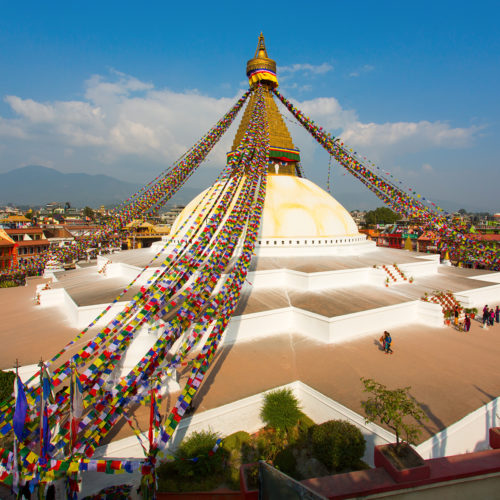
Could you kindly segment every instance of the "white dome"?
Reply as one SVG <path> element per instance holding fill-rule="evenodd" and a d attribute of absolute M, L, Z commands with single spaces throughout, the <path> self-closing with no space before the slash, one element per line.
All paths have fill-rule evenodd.
<path fill-rule="evenodd" d="M 355 222 L 345 208 L 328 193 L 309 180 L 293 176 L 279 175 L 268 175 L 268 179 L 262 224 L 260 229 L 259 238 L 263 239 L 292 238 L 325 238 L 351 236 L 360 236 Z M 172 227 L 171 234 L 174 235 L 187 217 L 193 212 L 206 191 L 204 191 L 189 203 L 184 210 L 180 213 Z"/>

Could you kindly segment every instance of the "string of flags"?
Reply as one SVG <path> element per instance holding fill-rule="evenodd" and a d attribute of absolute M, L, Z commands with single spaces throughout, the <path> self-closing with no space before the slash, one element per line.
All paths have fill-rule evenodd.
<path fill-rule="evenodd" d="M 492 248 L 478 240 L 477 235 L 466 233 L 463 227 L 446 218 L 447 213 L 440 207 L 411 188 L 406 192 L 401 181 L 360 155 L 352 148 L 346 145 L 340 138 L 336 138 L 324 130 L 297 108 L 277 90 L 273 89 L 274 93 L 303 127 L 325 148 L 332 157 L 350 173 L 361 181 L 380 199 L 393 210 L 406 217 L 418 219 L 425 228 L 434 232 L 434 243 L 440 245 L 441 251 L 448 251 L 453 258 L 459 261 L 475 262 L 489 269 L 496 270 L 500 269 L 500 253 L 498 249 Z M 374 172 L 373 168 L 385 175 L 386 179 Z"/>
<path fill-rule="evenodd" d="M 13 397 L 0 407 L 0 437 L 13 431 L 16 437 L 14 451 L 0 450 L 0 480 L 11 484 L 15 490 L 23 480 L 42 485 L 64 475 L 71 479 L 71 497 L 75 495 L 74 474 L 90 470 L 114 474 L 141 471 L 145 495 L 154 490 L 156 461 L 173 458 L 165 449 L 206 376 L 237 304 L 250 266 L 261 222 L 266 192 L 269 155 L 269 135 L 263 86 L 258 85 L 246 93 L 217 124 L 176 163 L 124 202 L 116 212 L 112 222 L 101 234 L 82 241 L 71 252 L 87 251 L 90 246 L 119 236 L 117 232 L 129 219 L 153 209 L 174 194 L 198 167 L 232 122 L 250 93 L 254 92 L 249 122 L 243 138 L 214 184 L 203 196 L 171 240 L 95 319 L 49 361 L 40 365 L 40 372 L 24 384 L 16 377 Z M 498 253 L 485 247 L 448 221 L 442 209 L 412 190 L 403 190 L 401 182 L 316 125 L 277 91 L 272 90 L 295 117 L 337 162 L 394 210 L 408 217 L 417 217 L 436 230 L 442 245 L 463 257 L 478 259 L 492 268 L 498 268 Z M 135 431 L 145 455 L 144 460 L 93 460 L 94 450 L 122 418 L 133 428 L 128 410 L 136 404 L 150 404 L 150 423 L 147 444 Z M 199 343 L 200 350 L 192 362 L 188 380 L 168 415 L 161 415 L 161 388 Z M 131 371 L 121 376 L 123 355 L 141 328 L 148 328 L 158 339 Z M 164 260 L 132 299 L 93 336 L 76 349 L 80 341 L 124 296 L 157 258 Z M 75 351 L 66 362 L 61 362 L 61 357 L 75 347 Z M 331 183 L 329 163 L 328 189 Z"/>

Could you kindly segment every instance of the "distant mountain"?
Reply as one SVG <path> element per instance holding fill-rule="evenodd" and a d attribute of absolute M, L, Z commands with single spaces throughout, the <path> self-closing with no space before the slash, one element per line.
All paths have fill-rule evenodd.
<path fill-rule="evenodd" d="M 0 175 L 0 205 L 11 203 L 18 205 L 26 204 L 33 205 L 43 205 L 50 202 L 64 202 L 69 201 L 71 205 L 76 207 L 108 205 L 119 203 L 135 192 L 140 186 L 135 184 L 122 181 L 106 175 L 91 175 L 83 173 L 77 173 L 65 174 L 54 169 L 35 165 L 18 168 Z"/>

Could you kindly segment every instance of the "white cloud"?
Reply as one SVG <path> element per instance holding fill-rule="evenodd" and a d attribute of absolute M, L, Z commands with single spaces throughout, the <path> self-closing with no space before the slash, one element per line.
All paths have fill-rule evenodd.
<path fill-rule="evenodd" d="M 436 148 L 449 148 L 453 149 L 467 147 L 471 145 L 480 128 L 475 126 L 464 128 L 453 128 L 447 123 L 439 121 L 435 122 L 424 121 L 414 122 L 400 122 L 379 124 L 375 123 L 363 123 L 359 121 L 352 122 L 342 131 L 341 136 L 345 142 L 366 150 L 382 152 L 390 152 L 394 155 L 411 153 Z"/>
<path fill-rule="evenodd" d="M 126 155 L 137 155 L 159 162 L 173 161 L 182 154 L 212 126 L 236 101 L 236 97 L 216 99 L 191 91 L 183 93 L 155 89 L 152 85 L 114 71 L 111 80 L 95 74 L 86 83 L 85 99 L 81 101 L 57 101 L 44 103 L 9 95 L 5 99 L 18 118 L 9 120 L 0 118 L 0 137 L 10 136 L 29 138 L 33 145 L 44 141 L 59 144 L 62 156 L 68 157 L 68 150 L 91 148 L 95 151 L 94 160 L 111 163 Z M 224 154 L 219 153 L 220 160 L 224 162 Z"/>
<path fill-rule="evenodd" d="M 293 101 L 295 105 L 318 124 L 342 139 L 350 147 L 377 162 L 387 162 L 391 163 L 398 157 L 432 149 L 458 149 L 472 146 L 476 137 L 482 128 L 475 126 L 454 128 L 447 123 L 439 121 L 399 122 L 376 123 L 372 122 L 365 123 L 360 120 L 356 111 L 343 108 L 337 99 L 321 97 L 315 99 L 300 101 Z"/>
<path fill-rule="evenodd" d="M 66 171 L 100 172 L 135 180 L 153 173 L 169 165 L 190 147 L 236 102 L 237 96 L 230 98 L 212 98 L 196 91 L 174 92 L 168 89 L 157 89 L 150 84 L 115 71 L 108 77 L 93 75 L 85 84 L 85 95 L 81 100 L 43 102 L 12 96 L 5 97 L 16 117 L 8 119 L 0 117 L 0 151 L 3 169 L 7 170 L 34 160 Z M 458 148 L 471 146 L 480 127 L 455 128 L 446 122 L 436 121 L 369 123 L 362 122 L 355 110 L 346 109 L 333 97 L 322 97 L 295 103 L 301 110 L 326 129 L 343 138 L 347 144 L 378 162 L 399 156 L 432 148 Z M 220 168 L 225 162 L 225 153 L 230 149 L 234 133 L 229 131 L 214 150 L 209 164 Z M 312 151 L 315 146 L 293 128 L 292 133 L 303 152 Z M 292 65 L 290 73 L 301 71 L 324 71 L 316 68 L 325 67 L 326 62 L 318 67 L 310 65 Z M 431 171 L 424 165 L 423 170 Z"/>
<path fill-rule="evenodd" d="M 349 75 L 351 77 L 358 77 L 362 74 L 370 72 L 374 70 L 376 68 L 372 65 L 366 64 L 360 68 L 351 72 Z"/>
<path fill-rule="evenodd" d="M 297 63 L 289 66 L 284 66 L 278 67 L 278 74 L 283 73 L 293 73 L 302 72 L 311 74 L 320 75 L 330 72 L 334 69 L 332 65 L 328 63 L 323 63 L 319 65 L 314 65 L 307 63 L 299 64 L 301 63 Z"/>

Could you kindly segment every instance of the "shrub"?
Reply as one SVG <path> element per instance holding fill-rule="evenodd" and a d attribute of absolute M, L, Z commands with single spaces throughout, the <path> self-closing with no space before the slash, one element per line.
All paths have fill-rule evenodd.
<path fill-rule="evenodd" d="M 219 436 L 215 433 L 211 431 L 202 431 L 198 432 L 194 432 L 187 438 L 183 440 L 177 452 L 177 456 L 181 458 L 193 458 L 202 455 L 207 455 L 214 447 Z"/>
<path fill-rule="evenodd" d="M 4 288 L 20 286 L 24 286 L 26 281 L 26 274 L 18 272 L 10 272 L 8 273 L 0 274 L 0 288 Z"/>
<path fill-rule="evenodd" d="M 13 393 L 15 374 L 14 372 L 8 372 L 0 371 L 0 403 L 6 401 L 11 397 Z"/>
<path fill-rule="evenodd" d="M 244 431 L 238 431 L 224 438 L 222 444 L 223 448 L 230 453 L 234 451 L 240 452 L 243 444 L 249 443 L 251 438 L 250 434 Z"/>
<path fill-rule="evenodd" d="M 301 412 L 301 414 L 298 425 L 299 434 L 306 435 L 308 434 L 309 430 L 310 429 L 315 426 L 315 424 L 313 420 L 305 414 Z"/>
<path fill-rule="evenodd" d="M 298 401 L 295 397 L 290 389 L 282 389 L 267 393 L 264 397 L 264 403 L 260 413 L 261 418 L 266 424 L 275 429 L 287 432 L 291 430 L 296 425 L 300 418 L 302 413 L 300 410 Z"/>
<path fill-rule="evenodd" d="M 221 447 L 214 454 L 210 454 L 218 438 L 216 433 L 208 431 L 195 432 L 182 442 L 176 454 L 176 459 L 172 462 L 165 462 L 158 467 L 158 477 L 161 488 L 170 491 L 186 491 L 209 490 L 218 486 L 224 479 L 224 463 L 229 453 Z"/>
<path fill-rule="evenodd" d="M 339 470 L 356 467 L 364 454 L 366 445 L 365 440 L 359 429 L 355 426 L 346 421 L 338 420 L 331 420 L 319 425 L 314 426 L 311 431 L 311 439 L 314 455 L 319 460 L 328 468 Z"/>
<path fill-rule="evenodd" d="M 9 280 L 0 282 L 0 288 L 4 288 L 15 287 L 17 286 L 15 282 L 13 281 L 7 281 Z"/>
<path fill-rule="evenodd" d="M 287 447 L 278 453 L 275 458 L 274 462 L 274 466 L 286 474 L 293 477 L 296 475 L 296 469 L 297 461 L 294 455 L 292 447 Z"/>

